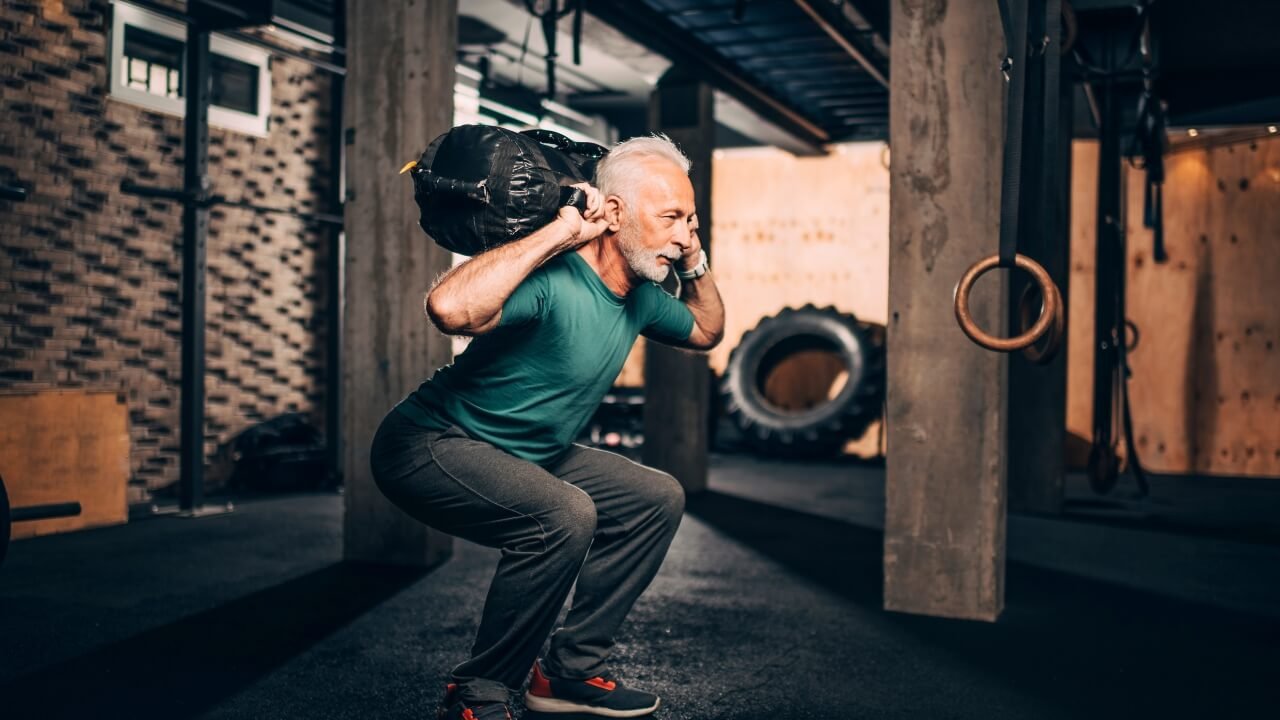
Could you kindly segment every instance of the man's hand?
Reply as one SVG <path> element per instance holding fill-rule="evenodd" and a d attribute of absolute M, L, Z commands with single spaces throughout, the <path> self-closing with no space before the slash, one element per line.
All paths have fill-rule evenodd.
<path fill-rule="evenodd" d="M 679 270 L 687 272 L 694 269 L 700 263 L 702 247 L 700 240 L 696 231 L 691 231 L 690 235 L 691 241 L 689 247 L 682 253 L 678 262 L 679 266 Z"/>
<path fill-rule="evenodd" d="M 575 185 L 587 195 L 587 210 L 584 217 L 576 208 L 560 208 L 556 219 L 527 237 L 510 242 L 477 255 L 449 271 L 428 294 L 425 304 L 426 313 L 437 327 L 446 334 L 479 335 L 490 331 L 500 323 L 502 306 L 518 286 L 535 269 L 552 258 L 578 247 L 602 234 L 607 225 L 603 217 L 603 198 L 598 190 L 585 183 Z"/>
<path fill-rule="evenodd" d="M 695 324 L 689 338 L 678 346 L 705 351 L 714 348 L 724 336 L 724 312 L 723 303 L 709 271 L 696 279 L 680 282 L 680 297 L 694 316 Z M 702 245 L 697 233 L 698 221 L 696 215 L 690 218 L 689 243 L 682 253 L 677 265 L 679 271 L 688 272 L 699 266 L 703 253 Z"/>
<path fill-rule="evenodd" d="M 563 249 L 566 251 L 574 249 L 600 236 L 608 226 L 603 214 L 603 197 L 599 190 L 586 183 L 579 183 L 572 186 L 584 191 L 587 198 L 587 207 L 585 215 L 579 212 L 577 208 L 572 206 L 560 208 L 557 217 L 557 222 L 561 223 L 569 236 L 568 245 Z"/>
<path fill-rule="evenodd" d="M 702 245 L 697 232 L 700 226 L 699 216 L 695 213 L 688 218 L 689 225 L 688 229 L 690 241 L 689 245 L 682 253 L 678 261 L 677 269 L 681 271 L 690 271 L 698 265 L 701 258 Z"/>

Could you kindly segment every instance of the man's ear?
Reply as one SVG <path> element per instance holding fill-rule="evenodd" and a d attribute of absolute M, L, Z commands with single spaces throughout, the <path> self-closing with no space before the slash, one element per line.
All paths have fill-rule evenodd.
<path fill-rule="evenodd" d="M 609 195 L 604 202 L 604 218 L 607 223 L 607 229 L 609 232 L 616 233 L 620 230 L 620 227 L 624 213 L 624 208 L 622 199 L 615 195 Z"/>

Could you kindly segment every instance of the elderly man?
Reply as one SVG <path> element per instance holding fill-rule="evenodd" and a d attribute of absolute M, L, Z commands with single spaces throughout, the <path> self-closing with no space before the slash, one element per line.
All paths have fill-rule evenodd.
<path fill-rule="evenodd" d="M 723 333 L 723 308 L 697 235 L 699 225 L 687 159 L 666 136 L 636 138 L 617 145 L 596 169 L 596 188 L 581 184 L 589 197 L 586 214 L 565 207 L 553 222 L 529 236 L 478 255 L 447 273 L 426 296 L 425 312 L 444 333 L 475 336 L 466 351 L 403 400 L 380 425 L 372 447 L 373 476 L 388 499 L 430 527 L 503 551 L 488 593 L 470 659 L 455 668 L 437 717 L 452 720 L 510 719 L 509 698 L 533 671 L 524 702 L 531 711 L 622 717 L 644 716 L 659 707 L 657 695 L 624 686 L 607 665 L 616 630 L 660 567 L 682 516 L 683 489 L 670 475 L 573 442 L 617 376 L 637 336 L 702 352 L 716 346 Z M 576 591 L 564 625 L 551 636 L 548 653 L 536 659 L 576 579 Z M 658 285 L 674 267 L 682 281 L 679 300 Z"/>

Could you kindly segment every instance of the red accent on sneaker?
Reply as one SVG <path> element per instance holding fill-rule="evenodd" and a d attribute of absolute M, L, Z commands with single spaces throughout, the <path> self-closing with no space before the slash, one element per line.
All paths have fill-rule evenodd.
<path fill-rule="evenodd" d="M 473 712 L 470 708 L 464 708 L 464 709 L 461 715 L 462 720 L 475 720 L 475 716 Z"/>
<path fill-rule="evenodd" d="M 446 693 L 450 693 L 454 691 L 457 687 L 457 683 L 448 683 L 446 687 Z"/>
<path fill-rule="evenodd" d="M 600 677 L 594 677 L 585 681 L 586 683 L 595 687 L 603 689 L 607 691 L 612 691 L 617 687 L 615 682 L 606 680 Z"/>
<path fill-rule="evenodd" d="M 548 680 L 541 670 L 540 663 L 536 662 L 533 668 L 533 673 L 529 689 L 529 693 L 536 696 L 549 698 L 553 697 L 552 689 Z"/>

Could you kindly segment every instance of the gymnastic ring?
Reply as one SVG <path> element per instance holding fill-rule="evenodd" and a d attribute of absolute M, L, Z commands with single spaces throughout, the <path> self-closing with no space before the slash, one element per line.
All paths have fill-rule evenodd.
<path fill-rule="evenodd" d="M 1011 338 L 998 338 L 990 335 L 981 329 L 973 319 L 969 309 L 970 292 L 977 279 L 990 270 L 999 266 L 999 255 L 993 255 L 979 261 L 970 267 L 961 278 L 954 290 L 954 312 L 962 331 L 977 344 L 990 350 L 1001 352 L 1013 352 L 1030 346 L 1052 329 L 1055 315 L 1060 311 L 1061 296 L 1049 275 L 1041 265 L 1025 255 L 1016 254 L 1015 265 L 1033 276 L 1044 298 L 1040 316 L 1032 327 L 1021 335 Z"/>
<path fill-rule="evenodd" d="M 1039 365 L 1046 365 L 1052 362 L 1060 349 L 1065 327 L 1065 308 L 1056 285 L 1051 285 L 1053 292 L 1058 293 L 1059 297 L 1056 303 L 1057 311 L 1054 315 L 1051 329 L 1042 339 L 1046 341 L 1043 347 L 1039 346 L 1039 341 L 1028 346 L 1022 350 L 1023 354 L 1029 361 Z M 1030 323 L 1033 310 L 1031 305 L 1032 291 L 1037 286 L 1029 284 L 1024 288 L 1019 301 L 1019 308 L 1020 328 L 1025 329 Z"/>
<path fill-rule="evenodd" d="M 1126 319 L 1124 323 L 1126 332 L 1125 337 L 1125 350 L 1128 354 L 1134 352 L 1138 346 L 1141 337 L 1138 326 L 1131 319 Z M 1128 333 L 1132 331 L 1132 340 L 1130 341 Z"/>

